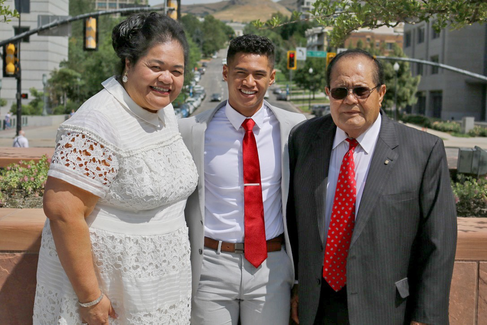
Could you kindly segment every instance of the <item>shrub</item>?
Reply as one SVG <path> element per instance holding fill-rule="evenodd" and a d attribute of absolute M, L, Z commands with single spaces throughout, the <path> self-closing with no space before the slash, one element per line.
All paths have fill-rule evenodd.
<path fill-rule="evenodd" d="M 402 118 L 401 118 L 404 123 L 409 123 L 417 125 L 422 126 L 429 128 L 431 128 L 431 123 L 429 118 L 421 115 L 403 115 Z"/>
<path fill-rule="evenodd" d="M 474 126 L 474 128 L 469 131 L 468 134 L 473 137 L 487 137 L 487 128 L 485 128 L 478 126 Z"/>
<path fill-rule="evenodd" d="M 433 123 L 431 127 L 432 129 L 444 132 L 451 133 L 459 133 L 461 132 L 461 128 L 459 123 L 451 121 L 437 121 Z"/>
<path fill-rule="evenodd" d="M 457 216 L 462 217 L 487 217 L 487 177 L 484 176 L 478 179 L 474 177 L 466 176 L 462 174 L 458 174 L 455 181 L 452 181 L 452 187 L 455 198 L 457 210 Z"/>
<path fill-rule="evenodd" d="M 47 178 L 47 173 L 49 169 L 50 161 L 47 156 L 44 155 L 36 164 L 34 161 L 20 161 L 19 163 L 10 165 L 4 169 L 0 170 L 0 186 L 1 190 L 0 195 L 0 205 L 2 205 L 13 196 L 18 196 L 20 191 L 22 197 L 42 197 L 44 192 L 44 188 Z"/>

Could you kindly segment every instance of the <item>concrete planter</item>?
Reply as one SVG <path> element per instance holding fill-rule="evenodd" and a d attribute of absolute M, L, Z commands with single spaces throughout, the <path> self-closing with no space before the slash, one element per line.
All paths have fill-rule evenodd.
<path fill-rule="evenodd" d="M 42 209 L 0 209 L 0 319 L 2 325 L 27 324 L 32 324 L 32 313 L 35 289 L 35 280 L 41 233 L 46 218 Z M 450 298 L 450 325 L 487 325 L 487 218 L 458 218 L 458 240 L 455 265 Z"/>

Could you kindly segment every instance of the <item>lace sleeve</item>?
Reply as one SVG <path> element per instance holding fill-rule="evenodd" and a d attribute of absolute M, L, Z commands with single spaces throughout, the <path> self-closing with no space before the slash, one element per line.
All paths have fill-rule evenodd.
<path fill-rule="evenodd" d="M 69 131 L 65 131 L 60 137 L 55 150 L 48 175 L 60 179 L 100 197 L 104 197 L 110 186 L 118 171 L 118 160 L 114 152 L 96 140 L 82 133 Z"/>

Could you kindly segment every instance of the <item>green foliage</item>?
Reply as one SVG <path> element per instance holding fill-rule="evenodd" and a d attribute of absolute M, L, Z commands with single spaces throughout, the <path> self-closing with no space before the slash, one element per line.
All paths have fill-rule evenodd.
<path fill-rule="evenodd" d="M 431 127 L 432 129 L 444 132 L 451 133 L 459 133 L 461 132 L 461 128 L 459 123 L 452 121 L 436 121 L 434 122 L 433 122 Z"/>
<path fill-rule="evenodd" d="M 404 123 L 409 123 L 421 126 L 428 128 L 431 128 L 431 122 L 429 118 L 425 116 L 419 115 L 403 115 L 401 119 Z"/>
<path fill-rule="evenodd" d="M 0 203 L 6 199 L 5 196 L 10 195 L 19 190 L 23 192 L 25 196 L 29 195 L 42 196 L 47 178 L 47 173 L 49 169 L 50 161 L 45 155 L 36 163 L 33 161 L 19 161 L 19 163 L 9 165 L 9 166 L 4 169 L 0 169 L 0 186 L 2 193 L 0 193 Z"/>
<path fill-rule="evenodd" d="M 318 0 L 313 4 L 313 8 L 310 12 L 321 26 L 334 26 L 329 35 L 333 46 L 339 47 L 352 31 L 366 27 L 374 29 L 384 26 L 394 27 L 401 22 L 414 24 L 423 21 L 435 21 L 434 28 L 438 31 L 447 26 L 456 29 L 475 23 L 485 23 L 487 19 L 487 2 L 483 0 L 460 1 L 442 0 L 427 1 L 421 0 L 398 0 L 392 1 L 364 0 L 335 1 L 337 0 Z M 281 26 L 287 22 L 275 18 L 271 23 L 265 24 L 259 21 L 253 22 L 257 28 Z M 299 13 L 293 13 L 294 16 L 299 16 Z"/>
<path fill-rule="evenodd" d="M 469 135 L 473 137 L 487 137 L 487 128 L 485 128 L 478 126 L 476 126 L 468 132 Z"/>
<path fill-rule="evenodd" d="M 34 88 L 30 88 L 30 95 L 31 101 L 27 104 L 22 104 L 22 114 L 25 115 L 42 115 L 43 109 L 43 99 L 44 93 L 39 91 L 38 90 Z M 14 114 L 16 114 L 17 110 L 17 102 L 13 102 L 10 111 Z"/>
<path fill-rule="evenodd" d="M 324 60 L 319 58 L 308 58 L 305 62 L 303 67 L 298 69 L 293 77 L 293 81 L 301 88 L 310 90 L 316 92 L 320 92 L 324 90 L 325 86 L 325 73 Z M 311 73 L 309 73 L 311 67 L 314 71 Z"/>
<path fill-rule="evenodd" d="M 3 22 L 10 22 L 11 20 L 11 18 L 17 18 L 19 17 L 19 13 L 14 9 L 10 9 L 10 6 L 4 4 L 6 0 L 0 0 L 0 16 L 3 16 Z"/>
<path fill-rule="evenodd" d="M 7 100 L 6 100 L 2 98 L 0 98 L 0 107 L 3 107 L 7 105 Z"/>
<path fill-rule="evenodd" d="M 181 22 L 185 30 L 186 34 L 188 40 L 192 40 L 199 48 L 203 55 L 203 56 L 208 57 L 225 46 L 225 43 L 234 36 L 234 30 L 223 22 L 214 18 L 212 15 L 205 16 L 204 21 L 200 22 L 194 15 L 189 14 L 181 17 Z"/>
<path fill-rule="evenodd" d="M 74 102 L 68 99 L 66 106 L 65 104 L 59 105 L 53 108 L 53 113 L 51 114 L 58 115 L 69 114 L 72 110 L 76 111 L 79 107 L 80 106 L 78 102 Z"/>
<path fill-rule="evenodd" d="M 457 210 L 457 216 L 462 217 L 487 217 L 487 177 L 476 178 L 459 174 L 454 181 L 452 179 L 452 187 L 455 198 Z"/>

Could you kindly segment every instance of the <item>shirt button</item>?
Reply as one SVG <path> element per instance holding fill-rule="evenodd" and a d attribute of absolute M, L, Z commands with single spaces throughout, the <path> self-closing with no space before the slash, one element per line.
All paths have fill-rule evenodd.
<path fill-rule="evenodd" d="M 318 278 L 317 281 L 317 285 L 320 286 L 321 284 L 321 278 Z"/>
<path fill-rule="evenodd" d="M 200 220 L 201 225 L 203 225 L 203 220 Z"/>
<path fill-rule="evenodd" d="M 203 252 L 203 251 L 200 247 L 200 249 L 198 251 L 201 256 Z"/>

